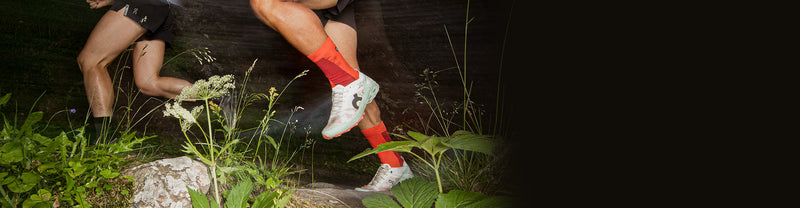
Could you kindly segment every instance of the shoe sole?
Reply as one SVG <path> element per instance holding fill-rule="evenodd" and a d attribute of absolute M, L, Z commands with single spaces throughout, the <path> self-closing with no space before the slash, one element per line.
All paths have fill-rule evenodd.
<path fill-rule="evenodd" d="M 323 134 L 323 138 L 327 140 L 330 140 L 336 137 L 338 137 L 345 133 L 350 131 L 353 127 L 357 126 L 357 125 L 363 118 L 363 112 L 362 115 L 356 122 L 356 123 L 349 127 L 345 130 L 340 133 L 333 136 L 330 136 Z"/>
<path fill-rule="evenodd" d="M 338 133 L 331 136 L 332 133 L 327 133 L 323 132 L 323 138 L 329 140 L 340 136 L 345 133 L 350 131 L 354 127 L 363 119 L 363 114 L 365 110 L 367 104 L 371 103 L 373 101 L 379 90 L 379 85 L 375 81 L 368 77 L 367 78 L 367 85 L 364 90 L 365 92 L 365 99 L 362 99 L 362 101 L 357 112 L 358 118 L 353 121 L 351 121 L 353 124 Z M 368 100 L 365 103 L 364 100 Z M 336 132 L 338 131 L 333 131 Z"/>

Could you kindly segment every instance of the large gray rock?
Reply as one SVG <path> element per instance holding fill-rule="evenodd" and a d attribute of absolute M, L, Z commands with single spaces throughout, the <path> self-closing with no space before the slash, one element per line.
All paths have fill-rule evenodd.
<path fill-rule="evenodd" d="M 206 194 L 211 184 L 208 173 L 207 166 L 199 161 L 183 156 L 183 157 L 164 159 L 144 164 L 122 171 L 122 174 L 134 177 L 134 186 L 132 203 L 141 208 L 153 208 L 162 207 L 177 208 L 191 208 L 191 200 L 186 186 Z"/>

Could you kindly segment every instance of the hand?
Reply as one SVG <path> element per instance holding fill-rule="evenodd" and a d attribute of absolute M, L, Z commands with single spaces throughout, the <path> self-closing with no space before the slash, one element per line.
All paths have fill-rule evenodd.
<path fill-rule="evenodd" d="M 89 5 L 91 9 L 95 9 L 100 8 L 111 5 L 113 2 L 113 0 L 86 0 L 86 1 Z"/>

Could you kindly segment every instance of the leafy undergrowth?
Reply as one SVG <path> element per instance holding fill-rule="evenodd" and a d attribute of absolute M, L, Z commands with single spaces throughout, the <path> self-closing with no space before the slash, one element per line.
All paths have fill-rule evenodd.
<path fill-rule="evenodd" d="M 129 153 L 146 140 L 153 136 L 141 136 L 134 132 L 120 133 L 112 140 L 101 142 L 86 134 L 84 125 L 70 131 L 63 131 L 53 137 L 40 134 L 41 127 L 40 122 L 44 116 L 43 112 L 29 112 L 23 121 L 18 121 L 16 116 L 9 118 L 2 114 L 3 126 L 0 136 L 0 191 L 2 207 L 48 207 L 52 206 L 79 207 L 89 207 L 93 204 L 120 204 L 116 201 L 106 200 L 92 201 L 96 199 L 111 198 L 116 195 L 130 195 L 130 178 L 120 175 L 119 169 L 130 161 Z M 11 94 L 7 94 L 0 99 L 0 109 L 10 100 Z"/>

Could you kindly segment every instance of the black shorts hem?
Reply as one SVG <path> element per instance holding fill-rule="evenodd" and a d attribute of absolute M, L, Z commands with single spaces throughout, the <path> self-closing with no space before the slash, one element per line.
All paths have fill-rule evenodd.
<path fill-rule="evenodd" d="M 138 4 L 133 2 L 126 2 L 121 0 L 117 0 L 109 10 L 118 11 L 123 9 L 127 6 L 127 10 L 124 15 L 134 21 L 147 30 L 147 32 L 136 41 L 149 40 L 156 40 L 156 39 L 164 41 L 167 47 L 171 47 L 171 43 L 173 36 L 173 18 L 170 13 L 170 5 L 159 1 L 151 2 L 143 1 Z"/>
<path fill-rule="evenodd" d="M 319 10 L 314 10 L 321 22 L 324 28 L 328 20 L 332 20 L 336 21 L 341 22 L 355 29 L 356 29 L 354 6 L 350 4 L 356 1 L 354 0 L 339 0 L 336 6 L 327 9 Z"/>

